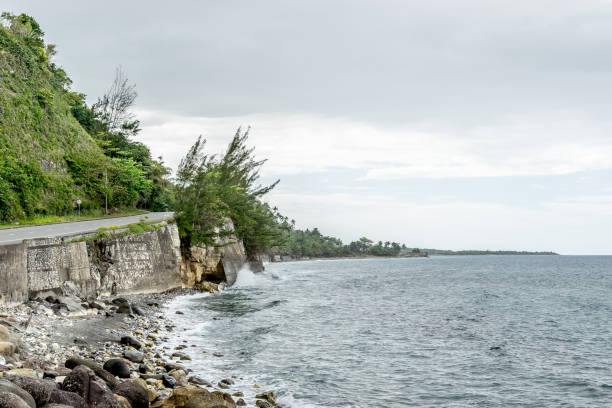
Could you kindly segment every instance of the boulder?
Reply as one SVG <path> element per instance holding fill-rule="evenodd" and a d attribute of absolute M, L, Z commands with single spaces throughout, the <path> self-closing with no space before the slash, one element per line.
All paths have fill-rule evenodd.
<path fill-rule="evenodd" d="M 118 384 L 117 380 L 112 374 L 105 370 L 100 365 L 93 361 L 73 356 L 68 359 L 65 363 L 65 367 L 72 369 L 80 365 L 85 366 L 89 368 L 99 377 L 112 389 Z"/>
<path fill-rule="evenodd" d="M 122 337 L 121 336 L 120 343 L 122 344 L 134 347 L 134 348 L 139 349 L 143 346 L 141 344 L 135 337 L 127 335 Z"/>
<path fill-rule="evenodd" d="M 136 379 L 129 380 L 129 381 L 139 385 L 144 388 L 147 392 L 148 394 L 148 398 L 150 403 L 154 402 L 159 396 L 159 393 L 153 388 L 148 386 L 146 381 L 140 378 L 136 378 Z"/>
<path fill-rule="evenodd" d="M 129 360 L 136 363 L 142 363 L 144 360 L 144 354 L 135 350 L 125 350 L 123 354 L 124 357 Z"/>
<path fill-rule="evenodd" d="M 175 378 L 171 377 L 170 375 L 164 374 L 162 377 L 162 383 L 165 387 L 169 388 L 173 388 L 175 387 L 177 382 Z"/>
<path fill-rule="evenodd" d="M 69 405 L 54 403 L 48 403 L 42 408 L 73 408 L 73 406 Z"/>
<path fill-rule="evenodd" d="M 116 311 L 118 313 L 126 314 L 130 314 L 132 313 L 132 309 L 130 304 L 128 300 L 124 298 L 116 298 L 112 300 L 112 303 L 118 307 Z"/>
<path fill-rule="evenodd" d="M 246 406 L 246 401 L 245 403 L 244 399 L 240 398 L 236 401 L 236 405 L 239 406 Z"/>
<path fill-rule="evenodd" d="M 122 378 L 130 378 L 131 372 L 129 366 L 123 359 L 115 358 L 114 359 L 110 359 L 103 364 L 103 369 L 107 371 L 113 375 Z"/>
<path fill-rule="evenodd" d="M 119 404 L 121 408 L 133 408 L 128 400 L 124 397 L 120 395 L 114 394 L 115 399 L 116 399 Z"/>
<path fill-rule="evenodd" d="M 60 305 L 65 308 L 68 312 L 73 313 L 82 313 L 86 310 L 81 306 L 81 302 L 79 298 L 74 297 L 63 296 L 58 298 Z"/>
<path fill-rule="evenodd" d="M 63 390 L 76 393 L 81 396 L 90 407 L 103 408 L 121 408 L 121 406 L 103 380 L 97 377 L 91 369 L 85 366 L 76 366 L 63 382 Z"/>
<path fill-rule="evenodd" d="M 4 341 L 0 341 L 0 355 L 6 357 L 14 355 L 16 353 L 17 349 L 16 345 L 13 343 Z"/>
<path fill-rule="evenodd" d="M 149 408 L 149 395 L 147 391 L 147 386 L 144 387 L 134 382 L 127 381 L 120 384 L 115 388 L 114 393 L 121 396 L 126 398 L 129 402 L 132 408 Z"/>
<path fill-rule="evenodd" d="M 132 308 L 133 313 L 139 316 L 145 316 L 145 312 L 142 306 L 135 304 L 134 305 L 133 303 Z"/>
<path fill-rule="evenodd" d="M 0 393 L 10 393 L 14 394 L 18 396 L 31 408 L 36 408 L 36 404 L 33 398 L 29 393 L 18 386 L 8 381 L 4 380 L 0 380 Z"/>
<path fill-rule="evenodd" d="M 176 408 L 180 407 L 189 408 L 235 408 L 236 405 L 230 394 L 217 391 L 211 392 L 195 386 L 186 386 L 184 387 L 177 387 L 169 398 L 157 402 L 151 407 L 156 408 Z"/>
<path fill-rule="evenodd" d="M 57 389 L 56 382 L 52 381 L 20 375 L 11 375 L 6 377 L 11 382 L 24 390 L 32 396 L 35 402 L 37 407 L 41 407 L 48 402 L 52 392 Z"/>
<path fill-rule="evenodd" d="M 196 376 L 191 376 L 188 378 L 188 382 L 197 385 L 201 385 L 209 387 L 213 387 L 213 385 L 209 382 L 205 380 L 200 377 Z"/>
<path fill-rule="evenodd" d="M 27 403 L 19 396 L 13 393 L 7 392 L 0 392 L 0 408 L 31 408 L 31 406 Z"/>
<path fill-rule="evenodd" d="M 272 391 L 268 391 L 266 392 L 260 393 L 256 395 L 256 398 L 259 399 L 265 400 L 270 403 L 274 405 L 276 405 L 276 394 Z"/>
<path fill-rule="evenodd" d="M 10 375 L 19 375 L 31 377 L 36 378 L 38 378 L 37 373 L 33 369 L 23 368 L 15 368 L 17 369 L 12 369 L 5 372 L 4 374 L 5 376 Z"/>
<path fill-rule="evenodd" d="M 272 408 L 272 406 L 269 402 L 262 400 L 257 400 L 256 403 L 256 407 L 261 408 Z"/>
<path fill-rule="evenodd" d="M 86 408 L 86 404 L 84 399 L 79 395 L 75 393 L 61 390 L 54 390 L 50 395 L 48 404 L 45 406 L 48 407 L 52 404 L 56 404 L 64 406 L 68 406 L 76 408 Z"/>

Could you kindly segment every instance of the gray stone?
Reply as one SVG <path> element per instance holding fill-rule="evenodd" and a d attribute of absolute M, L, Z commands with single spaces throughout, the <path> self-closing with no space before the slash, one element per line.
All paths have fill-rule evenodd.
<path fill-rule="evenodd" d="M 121 396 L 125 397 L 130 403 L 133 408 L 149 408 L 149 395 L 147 390 L 140 385 L 133 382 L 126 381 L 120 384 L 115 388 L 114 393 Z"/>
<path fill-rule="evenodd" d="M 68 368 L 73 369 L 78 366 L 81 365 L 85 366 L 92 370 L 99 377 L 112 389 L 118 384 L 117 380 L 112 374 L 105 370 L 100 365 L 93 361 L 73 356 L 66 361 L 65 366 Z"/>
<path fill-rule="evenodd" d="M 0 380 L 0 393 L 11 393 L 16 395 L 20 397 L 28 406 L 32 408 L 36 408 L 36 404 L 32 396 L 26 391 L 20 387 L 8 381 L 4 380 Z"/>
<path fill-rule="evenodd" d="M 114 398 L 113 393 L 101 379 L 97 377 L 93 371 L 87 367 L 83 366 L 76 366 L 63 382 L 63 391 L 73 392 L 83 397 L 87 405 L 98 408 L 121 408 L 117 400 Z"/>
<path fill-rule="evenodd" d="M 16 394 L 8 392 L 0 392 L 0 408 L 31 408 L 31 406 L 26 403 L 21 397 Z"/>
<path fill-rule="evenodd" d="M 37 406 L 40 407 L 47 403 L 52 392 L 57 389 L 56 382 L 52 381 L 20 375 L 12 375 L 6 377 L 10 382 L 25 390 L 27 392 L 32 396 Z"/>
<path fill-rule="evenodd" d="M 144 354 L 140 352 L 133 350 L 125 350 L 123 354 L 124 357 L 129 360 L 136 363 L 142 363 L 144 360 Z"/>
<path fill-rule="evenodd" d="M 86 408 L 86 404 L 84 399 L 79 395 L 75 393 L 61 390 L 55 390 L 51 393 L 47 407 L 51 404 L 55 404 L 73 407 L 78 408 Z"/>
<path fill-rule="evenodd" d="M 120 340 L 120 344 L 131 346 L 139 350 L 142 346 L 140 342 L 135 337 L 131 336 L 127 335 L 129 336 L 122 336 Z"/>
<path fill-rule="evenodd" d="M 103 369 L 111 373 L 111 374 L 120 378 L 130 378 L 131 373 L 130 369 L 128 365 L 125 361 L 121 359 L 116 358 L 114 359 L 110 359 L 103 364 Z"/>

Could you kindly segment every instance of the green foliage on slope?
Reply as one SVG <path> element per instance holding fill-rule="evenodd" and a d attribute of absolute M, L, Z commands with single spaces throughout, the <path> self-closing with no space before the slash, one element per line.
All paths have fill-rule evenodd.
<path fill-rule="evenodd" d="M 34 19 L 24 14 L 16 16 L 3 12 L 0 28 L 0 222 L 49 215 L 65 215 L 73 212 L 78 198 L 82 201 L 81 208 L 86 213 L 101 212 L 108 198 L 108 208 L 140 208 L 166 211 L 172 204 L 172 185 L 167 179 L 169 171 L 160 160 L 153 160 L 147 146 L 129 139 L 139 131 L 139 122 L 127 111 L 136 95 L 133 85 L 128 85 L 125 76 L 118 77 L 109 92 L 92 107 L 86 106 L 85 95 L 70 91 L 71 81 L 63 70 L 51 62 L 56 46 L 44 42 L 44 33 Z M 118 110 L 108 107 L 115 102 L 112 98 L 127 90 L 132 98 Z"/>
<path fill-rule="evenodd" d="M 31 216 L 37 214 L 63 214 L 71 209 L 75 200 L 82 197 L 86 208 L 91 190 L 97 194 L 96 185 L 91 180 L 104 162 L 104 155 L 92 138 L 85 132 L 72 115 L 67 88 L 71 82 L 62 69 L 49 62 L 47 51 L 43 47 L 42 32 L 34 20 L 24 15 L 12 18 L 5 15 L 8 26 L 0 26 L 0 218 L 7 219 Z M 79 173 L 72 172 L 68 163 L 88 171 Z"/>

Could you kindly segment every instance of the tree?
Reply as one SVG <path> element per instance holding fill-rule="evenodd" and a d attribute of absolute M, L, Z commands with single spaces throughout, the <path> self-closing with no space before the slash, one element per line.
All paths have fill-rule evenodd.
<path fill-rule="evenodd" d="M 96 102 L 93 106 L 93 111 L 97 119 L 105 125 L 109 133 L 113 133 L 118 132 L 130 135 L 134 135 L 141 131 L 139 127 L 140 123 L 136 118 L 134 113 L 130 111 L 137 96 L 136 88 L 135 84 L 130 84 L 126 75 L 121 67 L 117 67 L 114 80 L 110 88 L 105 95 Z"/>

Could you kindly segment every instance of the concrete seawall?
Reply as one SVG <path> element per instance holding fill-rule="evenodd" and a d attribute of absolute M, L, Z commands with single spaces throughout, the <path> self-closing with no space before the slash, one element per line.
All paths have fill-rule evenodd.
<path fill-rule="evenodd" d="M 75 241 L 76 238 L 94 234 L 26 240 L 19 244 L 0 246 L 0 302 L 11 304 L 22 303 L 42 292 L 51 291 L 56 293 L 77 292 L 82 297 L 96 297 L 100 295 L 158 292 L 184 287 L 190 287 L 212 275 L 218 281 L 227 281 L 230 285 L 236 280 L 237 272 L 247 260 L 241 241 L 218 248 L 193 248 L 200 256 L 185 261 L 182 256 L 178 230 L 175 224 L 167 224 L 158 229 L 138 234 L 123 235 L 107 238 L 96 238 L 85 241 Z"/>

